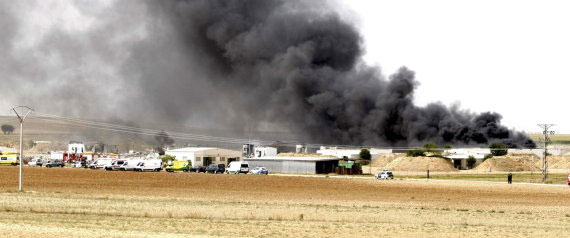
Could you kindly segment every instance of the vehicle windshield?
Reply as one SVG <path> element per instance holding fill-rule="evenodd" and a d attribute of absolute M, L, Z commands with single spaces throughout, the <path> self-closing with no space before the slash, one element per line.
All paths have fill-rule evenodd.
<path fill-rule="evenodd" d="M 241 164 L 241 167 L 244 168 L 248 168 L 248 164 Z"/>

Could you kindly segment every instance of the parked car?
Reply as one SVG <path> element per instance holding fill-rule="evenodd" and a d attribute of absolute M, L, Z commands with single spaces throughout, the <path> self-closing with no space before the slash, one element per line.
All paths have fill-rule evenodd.
<path fill-rule="evenodd" d="M 185 172 L 194 172 L 199 173 L 201 172 L 206 173 L 206 167 L 204 166 L 198 166 L 200 165 L 189 168 L 189 170 Z"/>
<path fill-rule="evenodd" d="M 91 168 L 91 166 L 97 161 L 92 160 L 90 161 L 88 161 L 84 166 L 84 168 Z"/>
<path fill-rule="evenodd" d="M 243 173 L 247 174 L 249 171 L 249 166 L 247 162 L 236 161 L 232 161 L 225 170 L 226 173 L 230 173 L 235 174 Z"/>
<path fill-rule="evenodd" d="M 110 167 L 112 163 L 113 160 L 109 158 L 102 158 L 97 160 L 93 163 L 89 165 L 89 168 L 94 169 L 105 169 L 106 166 Z"/>
<path fill-rule="evenodd" d="M 220 173 L 224 173 L 225 171 L 225 165 L 223 164 L 211 164 L 206 168 L 206 172 L 209 173 L 213 173 L 215 174 Z"/>
<path fill-rule="evenodd" d="M 568 174 L 567 182 L 570 187 L 570 174 Z"/>
<path fill-rule="evenodd" d="M 257 167 L 252 170 L 251 171 L 252 174 L 263 174 L 268 175 L 269 171 L 264 167 L 261 167 L 259 166 Z"/>
<path fill-rule="evenodd" d="M 48 161 L 45 166 L 48 168 L 55 167 L 59 167 L 63 168 L 65 165 L 63 161 L 61 160 L 50 160 L 52 161 Z"/>
<path fill-rule="evenodd" d="M 378 179 L 394 179 L 394 175 L 393 174 L 391 171 L 383 170 L 385 171 L 382 171 L 375 175 L 375 178 Z"/>
<path fill-rule="evenodd" d="M 85 161 L 77 161 L 73 163 L 72 164 L 72 168 L 83 168 L 87 166 L 87 162 Z"/>
<path fill-rule="evenodd" d="M 158 172 L 162 170 L 162 160 L 158 159 L 150 159 L 148 160 L 144 160 L 139 162 L 135 168 L 134 170 L 137 171 L 141 172 L 146 171 L 153 171 Z"/>
<path fill-rule="evenodd" d="M 42 167 L 43 163 L 42 159 L 40 158 L 33 158 L 29 163 L 28 161 L 28 166 L 33 167 L 37 167 L 35 166 Z"/>
<path fill-rule="evenodd" d="M 191 162 L 190 161 L 182 160 L 176 160 L 174 161 L 173 161 L 172 165 L 166 167 L 165 170 L 165 171 L 169 172 L 180 171 L 188 171 L 191 166 Z"/>

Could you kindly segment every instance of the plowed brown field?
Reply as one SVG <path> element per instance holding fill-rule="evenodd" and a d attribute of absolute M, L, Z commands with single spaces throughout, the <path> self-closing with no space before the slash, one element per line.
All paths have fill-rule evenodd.
<path fill-rule="evenodd" d="M 538 236 L 565 237 L 570 226 L 570 189 L 565 187 L 543 186 L 515 184 L 511 185 L 468 182 L 406 181 L 384 181 L 357 179 L 290 177 L 243 175 L 214 175 L 210 174 L 113 172 L 63 168 L 25 168 L 25 193 L 14 192 L 17 187 L 17 167 L 0 167 L 0 236 L 13 237 L 175 237 L 202 236 L 263 237 L 331 237 L 420 236 L 424 237 L 491 236 Z"/>

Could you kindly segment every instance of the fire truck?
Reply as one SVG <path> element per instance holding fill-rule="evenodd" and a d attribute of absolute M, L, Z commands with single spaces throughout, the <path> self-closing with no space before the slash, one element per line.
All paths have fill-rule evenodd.
<path fill-rule="evenodd" d="M 73 162 L 80 161 L 94 161 L 96 156 L 96 154 L 92 152 L 87 152 L 84 144 L 80 142 L 77 142 L 71 141 L 68 146 L 68 151 L 64 152 L 62 158 L 64 162 L 68 162 L 69 161 Z"/>

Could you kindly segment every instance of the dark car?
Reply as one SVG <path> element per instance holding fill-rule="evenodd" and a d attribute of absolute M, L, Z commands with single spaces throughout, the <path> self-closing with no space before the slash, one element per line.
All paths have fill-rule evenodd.
<path fill-rule="evenodd" d="M 55 167 L 59 167 L 63 168 L 65 165 L 63 161 L 59 160 L 54 160 L 52 161 L 48 161 L 48 162 L 45 166 L 48 168 Z"/>
<path fill-rule="evenodd" d="M 184 172 L 194 172 L 198 173 L 201 172 L 206 173 L 206 167 L 204 166 L 196 166 L 192 167 L 187 171 Z"/>
<path fill-rule="evenodd" d="M 206 172 L 209 173 L 224 173 L 225 171 L 225 165 L 223 164 L 211 164 L 206 168 Z"/>

